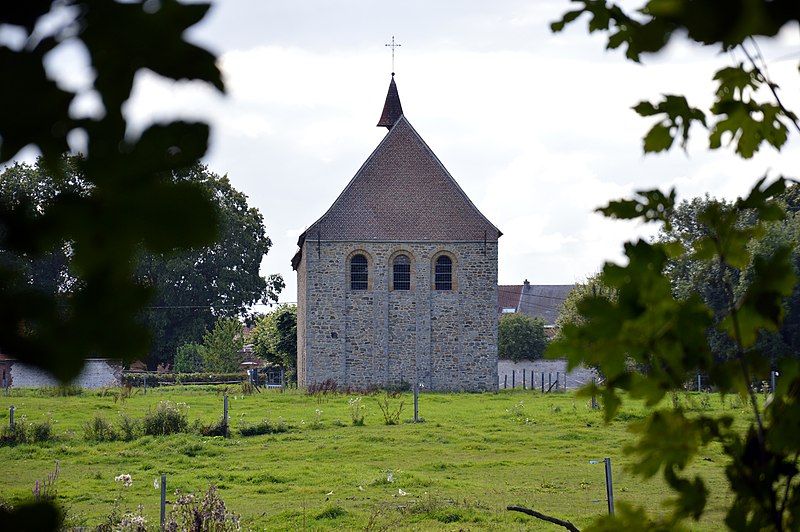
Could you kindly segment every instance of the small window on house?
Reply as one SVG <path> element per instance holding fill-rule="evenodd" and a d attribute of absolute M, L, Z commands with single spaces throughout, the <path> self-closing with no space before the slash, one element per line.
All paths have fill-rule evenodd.
<path fill-rule="evenodd" d="M 435 268 L 435 290 L 452 290 L 452 259 L 444 254 L 436 259 Z"/>
<path fill-rule="evenodd" d="M 408 256 L 404 255 L 399 255 L 394 259 L 393 268 L 393 286 L 394 290 L 410 290 L 411 280 L 411 262 Z"/>
<path fill-rule="evenodd" d="M 350 267 L 350 286 L 352 290 L 368 290 L 368 262 L 366 257 L 360 253 L 351 258 Z"/>

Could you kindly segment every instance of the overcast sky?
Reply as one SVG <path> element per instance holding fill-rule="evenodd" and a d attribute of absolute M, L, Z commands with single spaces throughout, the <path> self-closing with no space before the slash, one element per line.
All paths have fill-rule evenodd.
<path fill-rule="evenodd" d="M 625 61 L 620 51 L 606 51 L 603 35 L 588 36 L 584 19 L 560 34 L 551 34 L 548 24 L 572 6 L 565 0 L 457 0 L 416 0 L 397 2 L 369 0 L 228 0 L 217 4 L 189 38 L 218 54 L 228 90 L 224 98 L 194 84 L 163 82 L 146 73 L 141 75 L 127 114 L 135 124 L 165 117 L 204 117 L 212 123 L 212 146 L 205 161 L 215 173 L 226 174 L 262 213 L 274 246 L 262 266 L 262 274 L 281 273 L 287 282 L 281 301 L 296 301 L 296 279 L 290 265 L 299 234 L 326 211 L 387 132 L 377 126 L 392 72 L 391 38 L 396 37 L 395 78 L 406 117 L 481 211 L 504 233 L 499 244 L 499 283 L 571 284 L 600 269 L 603 261 L 620 259 L 623 241 L 642 233 L 643 227 L 605 220 L 592 209 L 640 189 L 677 187 L 680 199 L 701 195 L 733 198 L 744 193 L 763 173 L 799 175 L 800 145 L 797 136 L 780 154 L 766 147 L 751 161 L 742 162 L 729 150 L 707 151 L 707 136 L 698 129 L 686 154 L 678 148 L 667 154 L 642 156 L 641 138 L 652 122 L 638 117 L 630 108 L 642 99 L 656 99 L 660 93 L 686 93 L 693 105 L 707 105 L 715 88 L 710 78 L 717 67 L 741 60 L 733 55 L 717 55 L 683 44 L 672 46 L 666 55 L 647 58 L 645 67 Z M 800 53 L 800 31 L 794 25 L 774 43 L 761 42 L 771 73 L 788 105 L 800 109 L 800 80 L 796 69 Z"/>

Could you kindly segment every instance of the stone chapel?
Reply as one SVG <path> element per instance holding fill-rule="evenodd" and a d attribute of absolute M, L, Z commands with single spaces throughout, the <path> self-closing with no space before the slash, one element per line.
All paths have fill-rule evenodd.
<path fill-rule="evenodd" d="M 498 240 L 502 233 L 477 209 L 404 115 L 393 73 L 379 125 L 389 131 L 326 213 L 300 235 L 292 265 L 297 274 L 298 385 L 302 388 L 331 379 L 340 387 L 396 386 L 418 382 L 429 390 L 497 390 Z"/>

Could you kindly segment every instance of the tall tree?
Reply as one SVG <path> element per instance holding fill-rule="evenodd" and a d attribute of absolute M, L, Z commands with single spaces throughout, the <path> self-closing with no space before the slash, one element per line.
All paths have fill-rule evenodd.
<path fill-rule="evenodd" d="M 615 291 L 604 283 L 603 283 L 601 274 L 597 273 L 587 277 L 583 282 L 576 283 L 572 290 L 568 294 L 559 312 L 556 322 L 557 336 L 560 336 L 562 328 L 568 324 L 578 325 L 584 323 L 580 310 L 581 302 L 585 299 L 597 297 L 613 300 L 616 296 Z"/>
<path fill-rule="evenodd" d="M 289 380 L 296 380 L 297 354 L 297 309 L 296 305 L 280 304 L 277 309 L 258 319 L 251 334 L 251 340 L 254 351 L 257 355 L 272 363 L 286 367 L 289 371 L 288 376 Z"/>
<path fill-rule="evenodd" d="M 137 73 L 144 69 L 170 80 L 196 80 L 224 91 L 215 55 L 184 39 L 188 29 L 203 19 L 210 5 L 198 3 L 181 4 L 176 0 L 149 1 L 75 0 L 41 0 L 17 3 L 0 11 L 0 29 L 25 37 L 19 46 L 0 39 L 0 71 L 14 74 L 14 83 L 0 83 L 0 165 L 11 161 L 26 145 L 39 149 L 49 173 L 62 179 L 61 154 L 71 149 L 85 152 L 79 171 L 92 188 L 88 195 L 60 194 L 41 211 L 31 212 L 24 202 L 0 206 L 0 248 L 22 257 L 42 256 L 69 242 L 69 270 L 77 281 L 68 299 L 48 294 L 26 282 L 25 261 L 10 261 L 0 265 L 0 352 L 38 366 L 65 381 L 77 376 L 86 356 L 135 357 L 147 348 L 147 333 L 137 316 L 148 303 L 148 292 L 133 276 L 134 258 L 143 248 L 159 254 L 181 247 L 211 244 L 217 235 L 215 213 L 209 200 L 196 186 L 163 178 L 173 169 L 185 167 L 200 159 L 207 149 L 209 129 L 205 123 L 178 121 L 147 125 L 140 135 L 131 135 L 122 107 L 130 98 Z M 50 78 L 46 65 L 51 52 L 63 44 L 86 50 L 93 75 L 87 86 L 73 88 Z M 102 109 L 91 117 L 75 112 L 73 102 L 84 94 L 97 95 Z M 79 138 L 86 140 L 80 148 L 70 142 Z"/>
<path fill-rule="evenodd" d="M 716 360 L 720 362 L 730 359 L 735 352 L 735 345 L 725 332 L 721 331 L 718 326 L 727 315 L 732 294 L 729 287 L 738 287 L 740 283 L 740 270 L 729 264 L 716 261 L 711 262 L 697 259 L 691 251 L 697 242 L 712 235 L 713 228 L 702 220 L 702 214 L 712 208 L 727 213 L 733 212 L 734 206 L 731 202 L 715 199 L 707 196 L 683 201 L 669 213 L 669 224 L 660 228 L 657 238 L 660 242 L 679 242 L 685 251 L 678 255 L 669 259 L 665 267 L 665 273 L 670 279 L 675 296 L 682 299 L 698 294 L 712 312 L 714 317 L 712 326 L 707 329 L 710 346 Z M 735 223 L 741 227 L 752 224 L 747 212 L 743 212 Z"/>
<path fill-rule="evenodd" d="M 612 419 L 626 397 L 643 400 L 652 410 L 634 429 L 639 439 L 627 449 L 634 458 L 633 471 L 646 478 L 660 473 L 675 493 L 669 513 L 655 518 L 642 509 L 618 506 L 616 515 L 597 520 L 592 530 L 676 529 L 685 518 L 698 519 L 704 514 L 709 488 L 700 476 L 689 477 L 686 469 L 701 448 L 715 441 L 727 455 L 726 473 L 733 496 L 724 522 L 733 530 L 795 530 L 800 522 L 800 487 L 796 481 L 800 468 L 800 441 L 795 437 L 800 413 L 800 361 L 782 359 L 779 384 L 767 405 L 758 401 L 751 382 L 768 378 L 769 360 L 756 347 L 760 334 L 779 330 L 786 312 L 781 301 L 792 293 L 796 283 L 790 242 L 774 246 L 770 254 L 753 256 L 752 242 L 767 232 L 769 224 L 787 219 L 780 198 L 787 186 L 784 177 L 771 182 L 762 177 L 748 194 L 729 207 L 711 201 L 696 215 L 706 232 L 688 246 L 678 238 L 625 243 L 626 265 L 605 264 L 602 280 L 618 291 L 616 302 L 595 298 L 580 307 L 583 325 L 566 325 L 561 339 L 551 345 L 551 355 L 568 357 L 571 367 L 582 363 L 599 366 L 606 378 L 602 386 L 590 385 L 586 392 L 603 396 L 606 419 Z M 744 60 L 714 73 L 719 87 L 707 111 L 691 106 L 684 96 L 667 94 L 657 103 L 641 102 L 633 108 L 641 115 L 659 117 L 644 139 L 645 153 L 670 149 L 676 139 L 685 149 L 691 125 L 707 127 L 711 149 L 717 149 L 726 137 L 738 155 L 748 159 L 765 143 L 780 150 L 791 130 L 800 131 L 797 116 L 782 104 L 776 83 L 768 78 L 754 38 L 775 36 L 786 25 L 800 21 L 800 4 L 792 0 L 755 0 L 727 2 L 708 0 L 647 0 L 635 14 L 601 0 L 578 0 L 579 7 L 551 26 L 557 32 L 586 13 L 590 31 L 608 32 L 608 49 L 624 46 L 627 58 L 638 62 L 642 54 L 660 52 L 673 39 L 686 38 L 725 52 L 736 51 Z M 669 263 L 688 249 L 693 258 L 724 270 L 729 267 L 743 271 L 753 261 L 749 282 L 738 291 L 733 282 L 725 280 L 727 296 L 725 315 L 718 325 L 734 345 L 729 363 L 715 363 L 706 330 L 714 324 L 714 312 L 696 292 L 677 299 L 666 273 Z M 751 417 L 746 430 L 731 427 L 730 418 L 685 414 L 681 409 L 659 406 L 667 393 L 682 388 L 684 382 L 698 371 L 707 372 L 712 384 L 722 393 L 737 393 L 749 401 Z M 670 232 L 676 193 L 649 190 L 599 209 L 605 216 L 659 223 Z M 626 371 L 626 356 L 648 366 L 651 371 L 640 373 Z"/>
<path fill-rule="evenodd" d="M 178 346 L 186 342 L 198 341 L 205 330 L 211 328 L 218 317 L 245 317 L 253 304 L 275 301 L 284 284 L 280 275 L 273 275 L 266 279 L 259 275 L 260 265 L 272 244 L 265 232 L 262 215 L 254 208 L 248 206 L 246 196 L 232 187 L 227 177 L 214 174 L 203 165 L 196 165 L 173 174 L 174 179 L 191 183 L 205 191 L 212 200 L 219 222 L 220 238 L 213 244 L 171 254 L 144 253 L 138 262 L 137 274 L 144 284 L 152 288 L 154 295 L 150 308 L 142 315 L 153 334 L 149 359 L 151 365 L 172 360 Z"/>
<path fill-rule="evenodd" d="M 203 348 L 200 352 L 203 359 L 203 370 L 216 373 L 230 373 L 238 371 L 242 358 L 242 351 L 245 342 L 243 325 L 235 318 L 220 317 L 216 322 L 213 329 L 203 336 Z"/>
<path fill-rule="evenodd" d="M 504 314 L 500 319 L 498 325 L 498 358 L 505 360 L 517 361 L 530 360 L 537 360 L 543 358 L 547 343 L 547 339 L 544 327 L 544 320 L 539 317 L 533 317 L 520 313 Z"/>
<path fill-rule="evenodd" d="M 142 248 L 132 275 L 153 295 L 149 305 L 141 311 L 139 319 L 152 335 L 149 351 L 141 351 L 138 356 L 147 356 L 150 367 L 173 361 L 177 347 L 187 342 L 198 342 L 206 330 L 212 328 L 218 316 L 245 316 L 254 303 L 273 301 L 284 285 L 279 274 L 264 278 L 259 273 L 261 261 L 271 247 L 271 241 L 266 234 L 261 214 L 247 204 L 246 196 L 232 187 L 227 177 L 217 175 L 200 163 L 190 167 L 174 171 L 164 178 L 165 182 L 185 183 L 197 188 L 209 199 L 219 226 L 220 240 L 210 245 L 155 253 Z M 86 180 L 80 170 L 82 158 L 78 157 L 65 157 L 60 177 L 48 171 L 42 158 L 35 165 L 15 164 L 0 175 L 0 204 L 12 205 L 25 203 L 27 209 L 33 212 L 44 211 L 64 193 L 87 198 L 95 187 Z M 62 295 L 66 301 L 81 282 L 69 267 L 72 251 L 71 242 L 56 243 L 42 255 L 17 254 L 0 249 L 0 264 L 12 264 L 26 275 L 26 282 L 44 296 Z"/>

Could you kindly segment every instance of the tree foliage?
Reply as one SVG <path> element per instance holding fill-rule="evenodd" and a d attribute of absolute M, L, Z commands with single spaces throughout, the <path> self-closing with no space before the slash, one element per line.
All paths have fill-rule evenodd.
<path fill-rule="evenodd" d="M 653 409 L 645 419 L 631 426 L 638 438 L 625 451 L 635 458 L 633 472 L 647 478 L 660 473 L 675 493 L 668 513 L 658 517 L 648 516 L 646 509 L 619 506 L 616 515 L 596 521 L 593 530 L 673 530 L 685 519 L 699 519 L 704 512 L 709 488 L 700 476 L 691 477 L 686 470 L 700 449 L 715 442 L 727 453 L 726 473 L 732 498 L 724 523 L 733 530 L 796 530 L 800 521 L 800 487 L 797 482 L 800 441 L 796 437 L 800 415 L 800 361 L 789 357 L 779 360 L 779 382 L 766 405 L 758 401 L 752 384 L 768 378 L 771 361 L 757 345 L 762 335 L 779 332 L 786 316 L 785 298 L 793 296 L 797 280 L 792 258 L 796 244 L 778 229 L 792 223 L 784 208 L 797 193 L 786 191 L 787 180 L 760 178 L 747 196 L 730 203 L 709 201 L 698 205 L 693 220 L 700 226 L 696 238 L 686 239 L 681 230 L 675 231 L 675 192 L 643 191 L 630 199 L 615 201 L 598 210 L 611 218 L 634 219 L 662 225 L 662 238 L 653 242 L 638 241 L 625 243 L 626 265 L 607 263 L 602 270 L 602 281 L 617 292 L 616 301 L 589 295 L 578 304 L 582 322 L 564 325 L 561 338 L 552 344 L 548 354 L 568 358 L 570 367 L 582 364 L 597 366 L 606 378 L 602 386 L 590 385 L 583 392 L 602 396 L 607 420 L 613 419 L 626 397 L 642 400 Z M 557 32 L 586 13 L 590 31 L 608 32 L 608 48 L 625 47 L 626 57 L 638 62 L 642 54 L 660 52 L 673 38 L 684 38 L 725 51 L 737 50 L 746 60 L 713 74 L 719 88 L 708 110 L 691 107 L 683 96 L 667 95 L 658 103 L 643 102 L 633 107 L 640 115 L 660 117 L 644 138 L 645 153 L 669 149 L 677 139 L 685 147 L 691 125 L 707 127 L 710 148 L 717 149 L 726 138 L 740 157 L 751 157 L 764 143 L 780 149 L 791 129 L 799 130 L 796 115 L 783 106 L 775 83 L 767 78 L 753 38 L 774 36 L 784 25 L 800 20 L 800 4 L 792 0 L 747 0 L 728 2 L 705 0 L 649 0 L 634 14 L 600 0 L 578 0 L 579 7 L 552 25 Z M 751 421 L 745 430 L 732 427 L 732 418 L 687 414 L 679 407 L 665 408 L 663 399 L 698 372 L 706 373 L 719 393 L 738 393 L 750 403 Z M 719 296 L 706 300 L 689 282 L 678 295 L 668 277 L 686 256 L 719 281 Z M 731 342 L 727 360 L 716 360 L 707 332 L 712 327 Z M 625 368 L 629 357 L 648 370 L 633 373 Z M 739 283 L 728 271 L 738 272 L 747 282 Z"/>
<path fill-rule="evenodd" d="M 674 240 L 680 242 L 687 251 L 670 260 L 664 272 L 670 279 L 675 297 L 684 298 L 697 293 L 713 313 L 716 326 L 727 316 L 730 298 L 744 293 L 752 280 L 754 273 L 754 259 L 771 257 L 779 248 L 791 249 L 791 261 L 795 274 L 800 274 L 800 250 L 797 246 L 800 217 L 790 211 L 781 219 L 764 224 L 763 233 L 756 236 L 747 244 L 751 259 L 744 268 L 696 259 L 690 251 L 698 240 L 710 234 L 711 228 L 701 220 L 703 213 L 712 209 L 728 212 L 735 208 L 731 202 L 712 198 L 707 195 L 702 198 L 697 198 L 677 204 L 670 216 L 670 229 L 661 228 L 657 239 L 663 242 Z M 757 349 L 769 359 L 775 368 L 779 359 L 788 356 L 797 357 L 800 352 L 798 333 L 800 311 L 798 294 L 800 290 L 796 287 L 791 294 L 782 301 L 785 314 L 779 330 L 775 332 L 761 331 L 758 336 Z M 735 352 L 735 343 L 717 327 L 712 327 L 707 330 L 714 359 L 719 362 L 728 361 Z M 788 188 L 776 198 L 786 207 L 791 204 L 796 193 L 796 185 Z M 739 227 L 752 226 L 754 222 L 750 211 L 742 211 L 735 223 Z"/>
<path fill-rule="evenodd" d="M 176 351 L 173 369 L 174 373 L 195 373 L 203 371 L 204 354 L 205 348 L 202 344 L 194 342 L 189 342 L 178 346 Z"/>
<path fill-rule="evenodd" d="M 122 107 L 130 98 L 136 74 L 144 69 L 171 80 L 199 80 L 223 92 L 223 82 L 213 54 L 183 38 L 187 30 L 203 19 L 210 6 L 200 3 L 182 4 L 177 1 L 41 0 L 18 3 L 0 12 L 0 27 L 26 36 L 20 46 L 0 40 L 0 71 L 14 75 L 14 82 L 0 84 L 0 164 L 9 162 L 24 146 L 38 149 L 49 172 L 58 180 L 65 180 L 60 163 L 61 154 L 77 147 L 69 144 L 76 138 L 86 139 L 78 171 L 92 187 L 90 194 L 64 193 L 52 199 L 43 211 L 32 211 L 26 195 L 17 204 L 0 206 L 0 248 L 21 257 L 45 256 L 69 242 L 69 270 L 77 281 L 68 299 L 48 294 L 27 282 L 24 261 L 5 262 L 0 267 L 0 352 L 46 369 L 65 382 L 78 374 L 87 355 L 130 359 L 146 351 L 148 333 L 137 317 L 148 304 L 149 290 L 135 279 L 134 260 L 142 248 L 158 254 L 182 247 L 210 245 L 218 234 L 216 214 L 207 196 L 194 184 L 169 179 L 171 169 L 188 167 L 206 153 L 209 129 L 205 123 L 181 121 L 148 125 L 139 135 L 131 135 Z M 74 90 L 50 78 L 44 66 L 53 53 L 66 45 L 85 51 L 94 77 L 87 85 Z M 98 95 L 100 110 L 87 117 L 72 111 L 73 101 L 86 94 Z"/>
<path fill-rule="evenodd" d="M 205 192 L 211 200 L 219 223 L 220 238 L 213 244 L 170 253 L 143 253 L 137 264 L 136 275 L 154 294 L 149 306 L 141 315 L 153 335 L 148 358 L 150 365 L 171 360 L 178 346 L 185 342 L 198 341 L 205 330 L 211 328 L 218 317 L 247 317 L 251 304 L 274 302 L 284 285 L 281 275 L 275 274 L 266 279 L 259 274 L 260 264 L 273 243 L 266 234 L 262 215 L 254 208 L 248 205 L 246 196 L 232 187 L 227 177 L 214 174 L 200 164 L 174 172 L 174 180 L 192 183 Z"/>
<path fill-rule="evenodd" d="M 271 240 L 266 235 L 261 214 L 254 208 L 248 206 L 246 196 L 232 187 L 227 177 L 217 175 L 200 163 L 186 168 L 172 171 L 165 181 L 190 184 L 200 190 L 210 201 L 218 224 L 220 237 L 214 244 L 159 253 L 141 249 L 135 264 L 134 276 L 151 294 L 150 302 L 138 317 L 146 325 L 151 335 L 149 352 L 139 353 L 138 357 L 147 357 L 150 367 L 173 361 L 177 347 L 184 343 L 199 341 L 206 330 L 212 328 L 218 316 L 245 316 L 252 304 L 274 300 L 283 287 L 282 278 L 276 274 L 265 280 L 259 273 L 259 265 L 271 246 Z M 0 203 L 13 206 L 24 200 L 32 212 L 43 212 L 64 193 L 88 198 L 94 188 L 79 171 L 83 160 L 79 155 L 62 159 L 61 180 L 49 171 L 41 157 L 33 166 L 22 163 L 15 164 L 0 175 Z M 70 268 L 72 242 L 60 242 L 39 255 L 19 254 L 0 249 L 0 264 L 9 264 L 25 275 L 25 282 L 46 296 L 54 296 L 67 303 L 82 282 Z"/>
<path fill-rule="evenodd" d="M 543 358 L 547 343 L 547 338 L 545 332 L 545 321 L 539 317 L 532 317 L 522 313 L 505 314 L 499 319 L 498 328 L 498 358 L 505 360 L 519 361 L 526 360 L 537 360 Z"/>
<path fill-rule="evenodd" d="M 258 319 L 251 334 L 251 340 L 255 354 L 269 362 L 286 367 L 291 375 L 296 371 L 297 361 L 297 309 L 296 305 L 280 304 L 277 309 Z"/>
<path fill-rule="evenodd" d="M 215 373 L 232 373 L 238 371 L 242 358 L 242 351 L 245 343 L 244 328 L 241 322 L 235 318 L 220 317 L 216 322 L 214 328 L 203 336 L 203 348 L 200 352 L 203 360 L 203 370 Z"/>
<path fill-rule="evenodd" d="M 596 273 L 587 277 L 585 281 L 576 283 L 567 296 L 560 310 L 555 324 L 559 335 L 564 326 L 568 324 L 578 325 L 584 323 L 584 319 L 581 314 L 579 308 L 580 302 L 585 298 L 591 296 L 602 297 L 611 300 L 615 299 L 616 295 L 612 289 L 603 283 L 600 273 Z"/>

